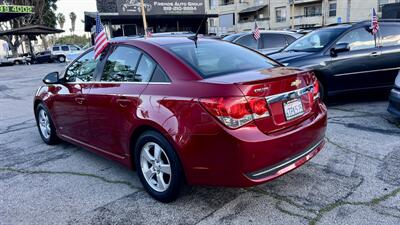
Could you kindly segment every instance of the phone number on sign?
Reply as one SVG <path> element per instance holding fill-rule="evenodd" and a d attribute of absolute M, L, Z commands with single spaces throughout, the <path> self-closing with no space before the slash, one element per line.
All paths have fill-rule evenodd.
<path fill-rule="evenodd" d="M 197 9 L 197 7 L 193 7 L 187 6 L 189 7 L 163 7 L 163 10 L 166 11 L 196 11 Z"/>

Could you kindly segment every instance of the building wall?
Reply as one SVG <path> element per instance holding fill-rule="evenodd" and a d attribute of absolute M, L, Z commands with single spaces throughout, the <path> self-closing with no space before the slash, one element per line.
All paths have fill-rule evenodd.
<path fill-rule="evenodd" d="M 379 3 L 391 3 L 400 2 L 400 0 L 294 0 L 295 4 L 294 9 L 294 24 L 295 28 L 310 26 L 322 26 L 339 22 L 354 22 L 371 19 L 372 7 L 378 11 L 378 7 Z M 206 12 L 220 15 L 235 14 L 235 24 L 231 27 L 221 27 L 219 24 L 219 18 L 209 19 L 209 32 L 220 34 L 238 32 L 254 29 L 254 22 L 239 22 L 239 12 L 247 8 L 258 5 L 267 5 L 266 14 L 262 20 L 257 20 L 258 26 L 263 29 L 284 29 L 291 28 L 291 24 L 292 10 L 288 0 L 205 0 Z M 286 14 L 286 21 L 277 21 L 276 8 L 284 7 L 283 10 Z M 336 2 L 336 16 L 329 16 L 330 3 Z M 322 9 L 318 15 L 312 16 L 313 14 L 306 15 L 305 12 L 313 11 L 312 6 Z M 269 16 L 269 21 L 264 18 Z M 223 5 L 227 3 L 232 3 L 234 4 Z"/>

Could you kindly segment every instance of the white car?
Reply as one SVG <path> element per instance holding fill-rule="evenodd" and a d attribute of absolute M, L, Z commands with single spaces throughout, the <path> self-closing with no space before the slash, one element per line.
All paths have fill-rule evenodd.
<path fill-rule="evenodd" d="M 83 52 L 83 49 L 80 47 L 76 45 L 56 45 L 52 47 L 51 50 L 52 59 L 61 63 L 62 63 L 66 62 L 67 56 L 67 55 L 74 54 L 79 54 Z"/>

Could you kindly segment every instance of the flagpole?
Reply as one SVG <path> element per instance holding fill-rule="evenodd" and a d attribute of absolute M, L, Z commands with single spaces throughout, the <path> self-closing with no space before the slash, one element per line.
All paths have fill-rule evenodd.
<path fill-rule="evenodd" d="M 143 23 L 145 33 L 144 37 L 147 38 L 147 22 L 146 17 L 144 4 L 144 0 L 141 0 L 141 8 Z"/>

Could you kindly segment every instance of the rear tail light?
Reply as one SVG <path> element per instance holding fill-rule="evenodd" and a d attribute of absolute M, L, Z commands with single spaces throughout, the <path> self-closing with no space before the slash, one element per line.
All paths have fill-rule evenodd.
<path fill-rule="evenodd" d="M 319 90 L 320 92 L 319 82 L 316 76 L 314 74 L 313 76 L 313 92 L 314 100 L 315 100 L 319 98 L 320 98 L 320 95 Z"/>
<path fill-rule="evenodd" d="M 263 98 L 255 98 L 251 97 L 247 99 L 243 97 L 222 97 L 218 98 L 208 98 L 200 99 L 201 104 L 214 116 L 226 126 L 233 129 L 238 128 L 256 119 L 267 117 L 270 115 L 267 106 L 266 100 Z"/>

